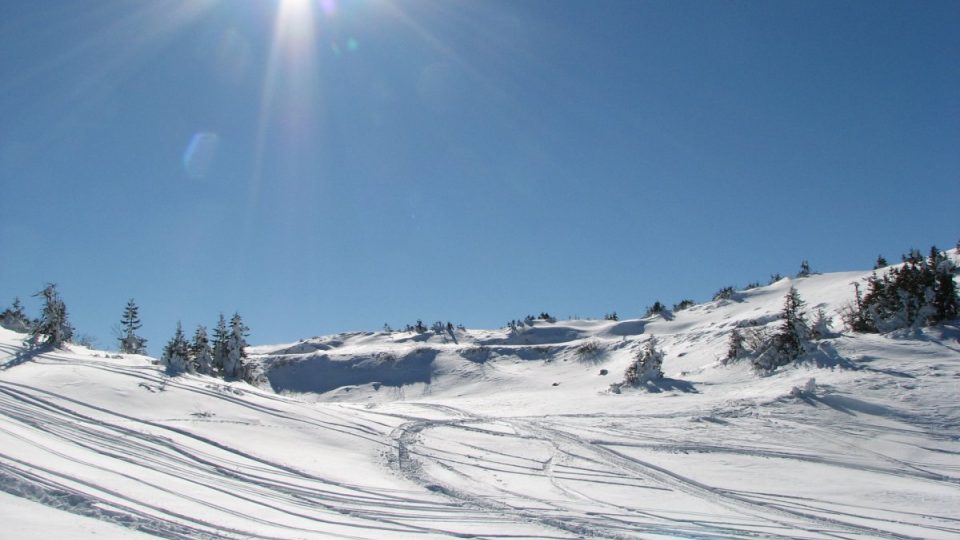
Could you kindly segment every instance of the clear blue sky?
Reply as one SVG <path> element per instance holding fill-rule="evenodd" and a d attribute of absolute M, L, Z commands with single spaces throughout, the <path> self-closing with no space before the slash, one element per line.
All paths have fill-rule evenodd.
<path fill-rule="evenodd" d="M 180 319 L 188 329 L 237 310 L 248 320 L 254 343 L 289 341 L 314 335 L 441 319 L 483 328 L 544 310 L 558 316 L 639 316 L 652 301 L 707 300 L 717 288 L 795 272 L 803 258 L 822 271 L 868 268 L 879 252 L 892 259 L 911 247 L 954 246 L 960 229 L 960 2 L 770 1 L 282 0 L 0 1 L 0 306 L 20 296 L 35 315 L 40 305 L 32 295 L 48 281 L 58 282 L 77 329 L 113 349 L 112 331 L 128 298 L 137 298 L 151 352 L 158 353 Z"/>

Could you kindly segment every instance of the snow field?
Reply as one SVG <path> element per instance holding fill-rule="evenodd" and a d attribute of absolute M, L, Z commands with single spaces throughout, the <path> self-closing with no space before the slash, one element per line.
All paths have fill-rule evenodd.
<path fill-rule="evenodd" d="M 806 363 L 760 377 L 744 362 L 721 365 L 730 331 L 737 326 L 774 325 L 787 290 L 796 285 L 810 312 L 821 306 L 839 324 L 838 312 L 852 296 L 852 282 L 870 274 L 850 272 L 790 279 L 678 312 L 641 320 L 538 322 L 519 331 L 473 330 L 426 334 L 367 332 L 317 338 L 284 345 L 250 348 L 269 381 L 268 389 L 194 375 L 168 376 L 147 357 L 114 355 L 80 348 L 32 354 L 22 348 L 22 335 L 0 329 L 0 486 L 5 514 L 16 514 L 25 536 L 57 536 L 68 527 L 116 538 L 144 533 L 165 538 L 735 538 L 960 538 L 960 329 L 950 326 L 880 335 L 842 335 L 819 342 Z M 610 388 L 651 335 L 665 352 L 665 380 L 649 388 L 610 393 Z"/>

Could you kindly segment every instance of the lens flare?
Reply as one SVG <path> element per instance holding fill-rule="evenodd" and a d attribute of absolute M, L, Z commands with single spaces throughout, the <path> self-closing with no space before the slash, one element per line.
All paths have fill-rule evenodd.
<path fill-rule="evenodd" d="M 192 178 L 197 179 L 201 179 L 207 176 L 215 160 L 220 141 L 220 137 L 216 133 L 208 132 L 199 132 L 193 135 L 182 157 L 182 163 L 185 171 Z"/>

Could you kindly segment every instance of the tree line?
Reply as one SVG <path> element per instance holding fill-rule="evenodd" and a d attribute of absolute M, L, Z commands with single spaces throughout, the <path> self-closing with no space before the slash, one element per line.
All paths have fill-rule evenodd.
<path fill-rule="evenodd" d="M 206 326 L 198 325 L 191 341 L 187 340 L 178 321 L 174 335 L 164 347 L 160 361 L 171 375 L 187 372 L 233 379 L 253 380 L 250 366 L 246 363 L 249 329 L 244 323 L 239 313 L 235 313 L 228 323 L 221 312 L 211 340 L 208 336 Z M 75 331 L 69 319 L 66 305 L 58 292 L 55 284 L 50 283 L 33 296 L 42 298 L 44 303 L 39 317 L 33 320 L 27 315 L 19 298 L 15 298 L 11 307 L 0 313 L 0 325 L 12 331 L 29 334 L 25 344 L 31 347 L 62 348 L 73 340 Z M 137 333 L 142 326 L 137 304 L 130 298 L 123 311 L 118 329 L 118 349 L 120 353 L 145 355 L 147 340 Z"/>

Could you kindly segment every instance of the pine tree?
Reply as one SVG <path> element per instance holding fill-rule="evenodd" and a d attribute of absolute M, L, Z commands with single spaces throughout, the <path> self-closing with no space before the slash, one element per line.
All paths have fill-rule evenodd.
<path fill-rule="evenodd" d="M 227 341 L 227 355 L 224 365 L 224 377 L 234 379 L 243 377 L 244 373 L 244 359 L 247 357 L 245 349 L 247 344 L 245 339 L 249 330 L 243 323 L 239 313 L 235 313 L 230 322 L 230 332 Z"/>
<path fill-rule="evenodd" d="M 753 365 L 757 370 L 768 371 L 790 363 L 798 359 L 804 351 L 804 346 L 810 335 L 810 331 L 803 308 L 805 304 L 795 287 L 791 287 L 785 298 L 784 306 L 781 312 L 782 323 L 778 329 L 773 335 L 770 342 L 759 355 L 754 358 Z"/>
<path fill-rule="evenodd" d="M 953 262 L 945 257 L 941 257 L 936 263 L 934 274 L 935 287 L 933 301 L 933 308 L 935 313 L 930 322 L 934 324 L 956 319 L 960 314 L 960 299 L 954 279 L 955 266 Z"/>
<path fill-rule="evenodd" d="M 212 354 L 213 360 L 212 373 L 222 376 L 227 362 L 229 334 L 223 314 L 221 312 L 217 325 L 214 330 L 213 335 Z"/>
<path fill-rule="evenodd" d="M 12 331 L 22 333 L 29 333 L 33 324 L 27 316 L 21 303 L 19 297 L 16 297 L 11 307 L 0 313 L 0 326 Z"/>
<path fill-rule="evenodd" d="M 933 245 L 927 258 L 914 249 L 902 257 L 903 264 L 888 270 L 881 277 L 873 276 L 868 280 L 868 292 L 863 298 L 862 315 L 868 322 L 866 331 L 880 331 L 884 332 L 906 327 L 937 324 L 957 317 L 958 303 L 955 285 L 952 274 L 954 270 L 953 263 Z"/>
<path fill-rule="evenodd" d="M 653 305 L 648 307 L 646 311 L 645 317 L 653 316 L 654 315 L 658 315 L 664 312 L 666 308 L 658 299 Z"/>
<path fill-rule="evenodd" d="M 744 343 L 744 338 L 738 328 L 734 328 L 730 335 L 728 342 L 728 348 L 726 356 L 723 361 L 725 364 L 736 360 L 742 356 L 746 351 Z"/>
<path fill-rule="evenodd" d="M 213 374 L 213 354 L 209 342 L 206 328 L 202 325 L 198 325 L 196 330 L 190 347 L 191 359 L 194 369 L 198 373 L 208 375 Z"/>
<path fill-rule="evenodd" d="M 176 328 L 175 334 L 164 348 L 161 360 L 167 367 L 168 372 L 172 374 L 178 374 L 183 372 L 189 370 L 190 366 L 189 362 L 190 348 L 186 340 L 183 332 L 181 323 L 178 321 Z"/>
<path fill-rule="evenodd" d="M 715 293 L 712 298 L 715 301 L 733 299 L 735 294 L 735 290 L 733 286 L 725 286 Z"/>
<path fill-rule="evenodd" d="M 858 332 L 878 332 L 868 313 L 867 306 L 860 289 L 860 283 L 854 283 L 855 292 L 855 296 L 853 304 L 846 307 L 842 315 L 844 322 L 851 331 Z M 877 279 L 874 274 L 873 279 Z"/>
<path fill-rule="evenodd" d="M 785 299 L 784 307 L 781 313 L 782 323 L 779 331 L 775 336 L 778 350 L 793 361 L 803 352 L 803 343 L 809 336 L 810 332 L 803 309 L 805 304 L 795 287 L 791 287 Z"/>
<path fill-rule="evenodd" d="M 72 339 L 74 330 L 68 319 L 66 306 L 59 296 L 55 284 L 50 283 L 41 291 L 33 296 L 43 296 L 45 302 L 42 311 L 41 317 L 32 330 L 32 342 L 37 343 L 41 342 L 54 348 L 59 348 Z"/>
<path fill-rule="evenodd" d="M 121 320 L 121 336 L 117 338 L 120 343 L 119 349 L 121 353 L 132 354 L 146 354 L 146 339 L 136 334 L 136 331 L 142 326 L 138 314 L 139 308 L 131 298 L 125 308 Z"/>
<path fill-rule="evenodd" d="M 803 260 L 801 264 L 801 268 L 796 277 L 807 277 L 811 275 L 811 271 L 809 263 L 807 260 Z"/>
<path fill-rule="evenodd" d="M 884 268 L 888 266 L 887 260 L 883 257 L 882 253 L 881 255 L 878 255 L 878 257 L 874 266 L 874 270 L 876 270 Z"/>

